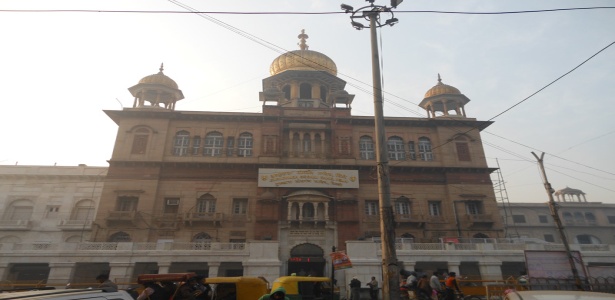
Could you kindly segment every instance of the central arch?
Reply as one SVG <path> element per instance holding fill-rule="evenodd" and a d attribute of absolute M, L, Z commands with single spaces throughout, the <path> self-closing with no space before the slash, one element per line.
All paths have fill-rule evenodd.
<path fill-rule="evenodd" d="M 324 270 L 326 262 L 324 255 L 324 251 L 320 246 L 309 243 L 304 243 L 295 246 L 291 250 L 288 265 L 288 275 L 295 274 L 299 276 L 324 276 Z"/>

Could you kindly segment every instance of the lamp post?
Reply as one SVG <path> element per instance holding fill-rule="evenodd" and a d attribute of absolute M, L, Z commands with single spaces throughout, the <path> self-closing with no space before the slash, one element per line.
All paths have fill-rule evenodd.
<path fill-rule="evenodd" d="M 376 28 L 387 26 L 391 26 L 398 22 L 390 8 L 395 8 L 402 0 L 391 0 L 391 7 L 375 5 L 373 0 L 366 0 L 370 5 L 355 9 L 351 6 L 342 3 L 341 7 L 346 13 L 350 13 L 351 25 L 358 30 L 370 28 L 372 59 L 372 68 L 376 143 L 379 200 L 380 222 L 382 253 L 382 300 L 399 300 L 399 268 L 396 255 L 395 244 L 394 215 L 390 198 L 390 184 L 387 148 L 383 116 L 383 99 Z M 380 17 L 381 13 L 389 14 L 391 18 L 382 23 Z M 362 25 L 361 20 L 369 20 L 369 25 Z"/>

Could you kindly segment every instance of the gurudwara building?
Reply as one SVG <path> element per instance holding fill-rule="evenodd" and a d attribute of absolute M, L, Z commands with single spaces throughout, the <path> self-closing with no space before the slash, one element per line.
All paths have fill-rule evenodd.
<path fill-rule="evenodd" d="M 330 254 L 334 250 L 347 252 L 355 267 L 335 276 L 360 276 L 363 280 L 380 273 L 379 214 L 374 117 L 352 115 L 352 101 L 372 101 L 370 97 L 359 99 L 345 90 L 346 82 L 337 76 L 337 65 L 325 54 L 307 49 L 307 35 L 301 33 L 299 50 L 287 52 L 274 59 L 270 66 L 270 77 L 263 79 L 259 99 L 262 103 L 262 113 L 249 113 L 176 110 L 184 96 L 177 83 L 165 74 L 162 65 L 158 73 L 144 77 L 128 90 L 135 97 L 132 108 L 104 111 L 118 126 L 115 146 L 99 193 L 91 195 L 97 206 L 90 222 L 80 215 L 73 231 L 87 230 L 86 234 L 76 233 L 55 251 L 66 254 L 29 260 L 48 264 L 41 272 L 47 270 L 49 279 L 58 282 L 91 281 L 92 274 L 107 272 L 117 281 L 132 281 L 138 274 L 193 271 L 208 276 L 264 276 L 271 280 L 290 273 L 331 276 Z M 399 259 L 408 269 L 448 270 L 485 277 L 501 277 L 508 267 L 522 270 L 523 254 L 517 249 L 497 249 L 487 244 L 463 248 L 464 241 L 504 239 L 504 229 L 490 177 L 494 169 L 487 165 L 479 131 L 492 123 L 468 117 L 466 107 L 470 99 L 438 76 L 434 86 L 428 89 L 419 105 L 427 112 L 425 117 L 384 117 L 390 172 L 390 186 Z M 10 261 L 4 261 L 0 267 L 0 276 L 16 278 Z M 28 255 L 12 256 L 12 263 Z"/>
<path fill-rule="evenodd" d="M 160 69 L 159 73 L 145 77 L 129 89 L 135 100 L 132 108 L 105 112 L 119 127 L 91 238 L 95 242 L 194 243 L 214 241 L 240 245 L 248 241 L 276 241 L 279 262 L 274 272 L 324 274 L 326 259 L 332 247 L 346 251 L 346 241 L 374 238 L 380 235 L 375 153 L 374 116 L 354 116 L 350 107 L 356 97 L 345 90 L 346 82 L 338 77 L 335 62 L 322 53 L 308 49 L 305 34 L 300 34 L 300 49 L 283 54 L 273 60 L 270 67 L 270 77 L 263 79 L 261 96 L 262 113 L 179 111 L 174 108 L 184 95 L 176 83 Z M 456 88 L 445 84 L 438 78 L 436 85 L 428 90 L 420 106 L 426 110 L 428 118 L 402 117 L 385 119 L 390 168 L 392 200 L 398 237 L 428 241 L 449 236 L 500 238 L 503 231 L 490 179 L 491 168 L 487 167 L 479 132 L 490 124 L 467 117 L 465 107 L 470 100 Z M 189 261 L 177 262 L 208 269 L 210 263 L 225 263 L 230 257 L 191 257 Z M 239 264 L 231 259 L 224 269 L 246 270 L 253 263 Z M 373 101 L 369 97 L 360 101 Z"/>

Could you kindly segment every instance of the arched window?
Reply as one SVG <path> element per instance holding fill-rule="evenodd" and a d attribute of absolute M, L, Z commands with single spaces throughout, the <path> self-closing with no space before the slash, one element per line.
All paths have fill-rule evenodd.
<path fill-rule="evenodd" d="M 302 209 L 302 214 L 304 219 L 309 219 L 314 218 L 315 214 L 315 209 L 313 204 L 308 202 L 309 203 L 304 203 Z"/>
<path fill-rule="evenodd" d="M 471 161 L 471 157 L 469 147 L 469 145 L 466 138 L 462 136 L 459 136 L 455 138 L 455 144 L 457 155 L 459 161 Z"/>
<path fill-rule="evenodd" d="M 190 135 L 188 131 L 186 131 L 182 130 L 182 131 L 177 132 L 175 136 L 174 143 L 173 155 L 178 156 L 183 156 L 187 155 L 190 141 Z"/>
<path fill-rule="evenodd" d="M 300 93 L 299 98 L 302 99 L 312 99 L 312 85 L 308 83 L 302 83 L 300 86 Z"/>
<path fill-rule="evenodd" d="M 195 209 L 197 213 L 202 214 L 210 214 L 215 212 L 216 210 L 216 198 L 210 194 L 204 194 L 198 198 L 196 207 Z"/>
<path fill-rule="evenodd" d="M 410 202 L 408 198 L 404 196 L 400 196 L 402 197 L 397 198 L 394 203 L 394 210 L 397 215 L 402 218 L 409 218 L 411 211 Z"/>
<path fill-rule="evenodd" d="M 303 135 L 303 153 L 311 153 L 312 151 L 312 143 L 310 134 L 307 134 L 307 133 Z"/>
<path fill-rule="evenodd" d="M 284 94 L 284 96 L 286 100 L 290 100 L 291 96 L 290 89 L 291 91 L 290 85 L 285 85 L 282 90 Z"/>
<path fill-rule="evenodd" d="M 84 199 L 77 202 L 77 203 L 73 209 L 71 216 L 71 220 L 83 220 L 81 221 L 89 220 L 93 220 L 95 211 L 95 205 L 93 201 L 89 199 Z"/>
<path fill-rule="evenodd" d="M 108 242 L 130 242 L 131 240 L 131 239 L 130 235 L 124 232 L 118 232 L 116 233 L 115 233 L 109 237 Z"/>
<path fill-rule="evenodd" d="M 201 232 L 194 236 L 192 242 L 202 243 L 205 242 L 211 242 L 212 240 L 211 236 L 209 234 Z"/>
<path fill-rule="evenodd" d="M 133 142 L 131 150 L 131 154 L 143 154 L 146 152 L 148 140 L 150 133 L 150 131 L 146 128 L 141 128 L 135 129 L 135 132 L 133 136 Z"/>
<path fill-rule="evenodd" d="M 399 137 L 395 136 L 389 138 L 387 143 L 389 159 L 394 160 L 405 160 L 405 149 L 403 139 Z"/>
<path fill-rule="evenodd" d="M 31 219 L 33 211 L 33 203 L 29 200 L 25 199 L 21 199 L 15 201 L 11 203 L 7 210 L 6 219 L 14 221 L 22 220 L 23 221 L 27 221 Z"/>
<path fill-rule="evenodd" d="M 206 135 L 205 139 L 203 155 L 206 156 L 220 156 L 223 146 L 223 136 L 221 133 L 217 132 L 211 132 Z"/>
<path fill-rule="evenodd" d="M 252 134 L 248 133 L 242 133 L 239 137 L 238 145 L 239 155 L 241 157 L 247 157 L 252 156 L 253 141 Z"/>
<path fill-rule="evenodd" d="M 570 224 L 574 223 L 574 220 L 572 214 L 569 212 L 565 212 L 564 211 L 563 216 L 565 223 Z"/>
<path fill-rule="evenodd" d="M 372 138 L 369 136 L 362 136 L 360 139 L 359 143 L 360 153 L 360 159 L 367 160 L 371 160 L 375 159 L 374 144 Z"/>
<path fill-rule="evenodd" d="M 418 147 L 419 151 L 420 159 L 424 161 L 433 161 L 434 157 L 432 152 L 432 148 L 431 143 L 429 138 L 425 137 L 421 137 L 418 141 Z"/>
<path fill-rule="evenodd" d="M 596 224 L 596 219 L 594 214 L 590 212 L 586 212 L 585 214 L 585 218 L 588 223 L 591 224 Z"/>

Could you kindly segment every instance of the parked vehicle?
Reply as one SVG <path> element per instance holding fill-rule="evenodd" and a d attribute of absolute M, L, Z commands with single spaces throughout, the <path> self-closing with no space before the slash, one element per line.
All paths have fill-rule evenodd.
<path fill-rule="evenodd" d="M 46 290 L 25 291 L 8 293 L 0 293 L 0 299 L 11 299 L 48 300 L 75 300 L 79 299 L 106 300 L 134 300 L 126 291 L 110 292 L 106 292 L 101 289 L 50 289 Z"/>
<path fill-rule="evenodd" d="M 212 289 L 211 300 L 258 300 L 263 295 L 268 293 L 267 282 L 261 278 L 257 277 L 215 277 L 211 278 L 205 278 L 204 283 L 209 285 Z"/>

